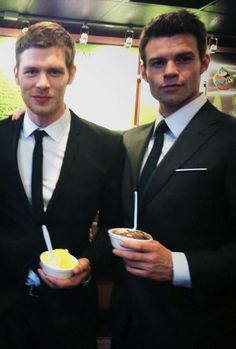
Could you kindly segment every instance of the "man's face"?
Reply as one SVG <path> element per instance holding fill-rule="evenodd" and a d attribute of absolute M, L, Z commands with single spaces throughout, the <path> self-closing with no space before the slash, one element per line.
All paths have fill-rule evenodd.
<path fill-rule="evenodd" d="M 64 50 L 58 47 L 51 47 L 49 48 L 30 48 L 24 51 L 19 58 L 19 65 L 14 69 L 16 81 L 19 85 L 21 89 L 22 97 L 27 107 L 30 118 L 34 121 L 40 119 L 47 123 L 50 123 L 58 119 L 63 113 L 65 108 L 64 101 L 64 96 L 67 84 L 70 84 L 73 79 L 75 72 L 75 67 L 70 68 L 70 72 L 66 66 Z"/>
<path fill-rule="evenodd" d="M 146 67 L 142 66 L 141 68 L 143 77 L 149 84 L 152 95 L 160 102 L 160 111 L 163 116 L 167 116 L 174 112 L 195 98 L 199 95 L 199 88 L 201 75 L 207 68 L 209 64 L 209 56 L 204 57 L 203 61 L 200 60 L 197 44 L 195 37 L 189 34 L 180 34 L 169 37 L 152 38 L 148 43 L 145 49 Z"/>

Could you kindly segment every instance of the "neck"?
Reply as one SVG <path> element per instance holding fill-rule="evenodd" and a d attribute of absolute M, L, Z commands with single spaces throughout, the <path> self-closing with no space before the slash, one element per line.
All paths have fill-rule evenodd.
<path fill-rule="evenodd" d="M 165 118 L 177 111 L 186 105 L 191 102 L 198 97 L 199 97 L 201 93 L 199 91 L 198 93 L 190 96 L 180 104 L 176 105 L 169 105 L 161 103 L 160 102 L 160 106 L 159 111 L 161 115 Z"/>
<path fill-rule="evenodd" d="M 31 121 L 39 127 L 42 128 L 44 128 L 48 126 L 56 121 L 64 114 L 65 110 L 65 105 L 64 107 L 57 111 L 58 112 L 52 115 L 44 114 L 37 114 L 33 113 L 30 109 L 27 109 L 27 112 L 29 117 Z"/>

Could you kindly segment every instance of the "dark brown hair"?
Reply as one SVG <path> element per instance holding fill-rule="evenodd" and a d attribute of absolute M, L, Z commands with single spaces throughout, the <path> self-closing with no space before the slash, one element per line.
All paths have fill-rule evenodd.
<path fill-rule="evenodd" d="M 161 15 L 151 20 L 144 28 L 141 34 L 140 39 L 139 49 L 141 58 L 143 61 L 144 65 L 146 65 L 145 58 L 145 49 L 147 44 L 152 38 L 165 37 L 170 37 L 179 34 L 191 34 L 196 38 L 198 47 L 199 56 L 202 61 L 206 53 L 207 47 L 207 33 L 204 25 L 195 14 L 191 13 L 186 10 L 179 10 L 181 11 L 166 13 Z"/>

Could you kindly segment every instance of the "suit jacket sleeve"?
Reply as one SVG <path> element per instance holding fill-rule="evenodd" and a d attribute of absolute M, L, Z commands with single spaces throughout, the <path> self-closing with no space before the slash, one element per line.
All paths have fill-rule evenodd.
<path fill-rule="evenodd" d="M 229 152 L 225 166 L 225 171 L 223 175 L 224 182 L 222 183 L 223 187 L 224 196 L 220 199 L 225 201 L 225 208 L 227 216 L 227 220 L 225 222 L 225 229 L 224 234 L 230 237 L 225 241 L 223 241 L 221 245 L 211 250 L 205 249 L 207 250 L 202 249 L 198 251 L 186 252 L 186 254 L 190 268 L 193 288 L 204 289 L 231 289 L 232 287 L 236 287 L 236 213 L 236 148 L 234 144 L 232 144 L 231 152 Z M 224 240 L 224 236 L 222 236 L 222 240 Z M 208 230 L 211 230 L 210 225 Z"/>
<path fill-rule="evenodd" d="M 124 149 L 121 134 L 116 133 L 115 141 L 110 143 L 109 152 L 109 158 L 105 158 L 109 163 L 109 170 L 106 177 L 105 176 L 104 188 L 101 196 L 99 212 L 98 229 L 96 236 L 89 248 L 83 254 L 83 256 L 89 258 L 91 265 L 91 269 L 96 272 L 100 272 L 106 270 L 115 260 L 114 256 L 112 252 L 112 248 L 107 231 L 109 228 L 123 225 L 122 207 L 121 198 L 121 191 L 124 156 Z"/>

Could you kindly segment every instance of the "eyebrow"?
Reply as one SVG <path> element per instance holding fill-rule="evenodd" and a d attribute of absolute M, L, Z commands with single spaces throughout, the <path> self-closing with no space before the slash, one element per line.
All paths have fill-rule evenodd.
<path fill-rule="evenodd" d="M 185 55 L 189 55 L 194 56 L 195 55 L 194 52 L 190 51 L 183 51 L 185 52 L 181 52 L 175 55 L 177 56 L 182 55 L 180 56 Z"/>
<path fill-rule="evenodd" d="M 46 67 L 47 72 L 49 70 L 54 70 L 63 71 L 61 72 L 65 71 L 65 68 L 64 67 L 56 66 L 49 66 L 51 67 Z M 24 70 L 28 70 L 32 69 L 39 70 L 42 68 L 37 66 L 31 65 L 29 65 L 22 68 Z"/>
<path fill-rule="evenodd" d="M 30 66 L 25 66 L 24 65 L 23 70 L 30 69 L 37 69 L 37 67 L 35 66 L 28 65 Z"/>
<path fill-rule="evenodd" d="M 195 56 L 194 52 L 190 51 L 186 51 L 177 53 L 174 55 L 174 59 L 182 56 Z M 148 61 L 148 62 L 152 62 L 156 60 L 163 60 L 168 59 L 166 55 L 158 55 L 154 57 L 151 57 Z"/>

